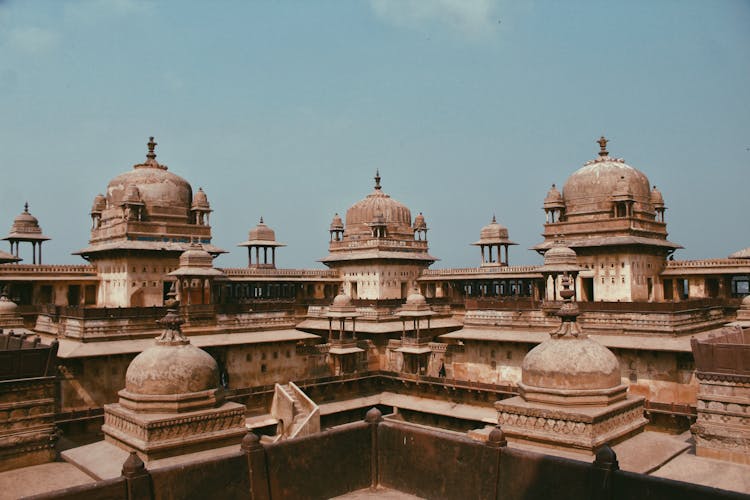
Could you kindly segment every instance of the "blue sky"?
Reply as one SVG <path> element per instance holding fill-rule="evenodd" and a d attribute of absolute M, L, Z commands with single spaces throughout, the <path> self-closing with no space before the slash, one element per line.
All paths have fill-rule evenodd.
<path fill-rule="evenodd" d="M 435 267 L 477 265 L 480 251 L 469 245 L 494 213 L 519 245 L 510 251 L 511 264 L 537 263 L 540 257 L 526 249 L 540 241 L 544 215 L 540 205 L 551 183 L 559 184 L 597 152 L 596 137 L 610 137 L 609 152 L 644 172 L 666 197 L 669 238 L 685 246 L 677 258 L 723 257 L 750 244 L 748 197 L 750 162 L 750 2 L 726 0 L 472 2 L 461 0 L 283 1 L 0 1 L 0 232 L 5 232 L 26 201 L 51 240 L 44 248 L 45 263 L 80 262 L 70 253 L 87 245 L 91 202 L 110 179 L 144 159 L 148 135 L 156 135 L 158 159 L 197 188 L 201 185 L 211 201 L 214 243 L 232 252 L 216 261 L 224 267 L 245 265 L 246 254 L 236 247 L 261 215 L 288 247 L 278 252 L 280 267 L 311 267 L 326 254 L 330 219 L 372 190 L 374 170 L 379 167 L 385 191 L 428 219 L 431 253 L 442 259 Z"/>

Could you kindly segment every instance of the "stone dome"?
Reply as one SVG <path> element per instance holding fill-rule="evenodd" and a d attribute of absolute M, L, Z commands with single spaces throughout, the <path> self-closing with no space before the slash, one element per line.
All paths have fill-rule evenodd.
<path fill-rule="evenodd" d="M 610 350 L 587 337 L 550 338 L 537 346 L 526 355 L 522 364 L 522 381 L 525 385 L 547 389 L 576 390 L 609 389 L 621 385 L 619 362 Z"/>
<path fill-rule="evenodd" d="M 210 209 L 210 205 L 208 201 L 207 196 L 200 186 L 199 189 L 195 194 L 193 198 L 191 209 L 207 210 Z"/>
<path fill-rule="evenodd" d="M 656 186 L 653 186 L 651 193 L 651 202 L 655 208 L 663 208 L 665 205 L 664 199 L 662 193 L 658 190 Z"/>
<path fill-rule="evenodd" d="M 101 193 L 96 195 L 93 202 L 91 210 L 92 215 L 97 213 L 100 214 L 106 209 L 106 197 Z"/>
<path fill-rule="evenodd" d="M 346 225 L 347 233 L 354 231 L 361 231 L 370 232 L 367 225 L 373 223 L 378 216 L 382 217 L 382 222 L 389 225 L 401 226 L 401 231 L 411 235 L 411 214 L 409 208 L 383 192 L 380 185 L 380 175 L 376 172 L 374 191 L 365 198 L 357 202 L 346 211 Z"/>
<path fill-rule="evenodd" d="M 15 315 L 19 306 L 9 299 L 4 292 L 0 297 L 0 316 L 9 315 Z"/>
<path fill-rule="evenodd" d="M 576 271 L 580 270 L 580 267 L 577 262 L 577 256 L 574 250 L 559 242 L 544 253 L 544 263 L 540 270 L 543 271 L 555 272 Z"/>
<path fill-rule="evenodd" d="M 334 216 L 330 225 L 330 230 L 342 230 L 344 229 L 344 225 L 342 220 L 338 213 L 337 212 Z"/>
<path fill-rule="evenodd" d="M 336 308 L 347 307 L 352 307 L 352 300 L 350 296 L 346 294 L 343 291 L 336 295 L 332 303 L 332 307 L 338 307 Z"/>
<path fill-rule="evenodd" d="M 409 295 L 406 300 L 406 305 L 412 308 L 422 308 L 427 307 L 427 303 L 425 298 L 419 291 L 415 291 Z"/>
<path fill-rule="evenodd" d="M 555 184 L 553 183 L 545 198 L 544 203 L 544 208 L 559 208 L 564 206 L 563 197 L 559 190 L 557 189 Z"/>
<path fill-rule="evenodd" d="M 182 345 L 155 345 L 145 350 L 133 359 L 126 372 L 126 391 L 132 394 L 143 395 L 176 395 L 204 391 L 219 388 L 219 373 L 216 361 L 206 352 L 186 342 Z"/>
<path fill-rule="evenodd" d="M 144 163 L 135 165 L 132 170 L 119 175 L 109 182 L 106 194 L 109 207 L 119 207 L 126 199 L 130 186 L 134 186 L 138 192 L 140 201 L 145 204 L 147 210 L 152 207 L 158 207 L 183 212 L 187 218 L 193 197 L 191 186 L 185 179 L 168 171 L 167 166 L 157 163 L 154 151 L 156 144 L 151 136 L 149 144 L 149 152 Z"/>
<path fill-rule="evenodd" d="M 508 229 L 504 226 L 496 222 L 496 217 L 493 215 L 491 223 L 483 227 L 480 232 L 480 240 L 486 241 L 495 240 L 507 240 L 509 236 Z"/>
<path fill-rule="evenodd" d="M 653 207 L 651 203 L 651 192 L 649 180 L 642 172 L 625 163 L 622 159 L 610 157 L 605 149 L 607 140 L 602 137 L 599 141 L 601 148 L 598 158 L 588 162 L 569 177 L 564 185 L 562 194 L 565 205 L 567 217 L 595 212 L 610 212 L 612 205 L 612 198 L 615 193 L 627 193 L 634 202 L 634 212 L 644 212 L 653 213 Z"/>
<path fill-rule="evenodd" d="M 259 223 L 253 228 L 249 232 L 248 240 L 252 241 L 274 241 L 276 240 L 274 231 L 264 223 L 263 218 L 264 217 L 260 217 Z"/>
<path fill-rule="evenodd" d="M 38 222 L 38 219 L 28 212 L 28 203 L 25 203 L 23 212 L 14 218 L 10 232 L 13 234 L 41 234 L 41 229 Z"/>
<path fill-rule="evenodd" d="M 328 309 L 327 317 L 336 317 L 340 318 L 349 317 L 355 317 L 360 315 L 356 311 L 356 307 L 353 303 L 351 297 L 343 292 L 343 289 L 334 299 L 331 305 Z"/>
<path fill-rule="evenodd" d="M 193 268 L 213 268 L 213 257 L 199 244 L 195 244 L 190 246 L 188 250 L 185 251 L 180 255 L 179 262 L 180 267 Z"/>
<path fill-rule="evenodd" d="M 133 203 L 140 204 L 141 202 L 140 191 L 135 184 L 129 184 L 126 188 L 124 197 L 122 202 L 129 203 Z"/>
<path fill-rule="evenodd" d="M 414 221 L 413 227 L 415 230 L 426 229 L 427 227 L 425 218 L 422 213 L 421 211 L 415 218 Z"/>

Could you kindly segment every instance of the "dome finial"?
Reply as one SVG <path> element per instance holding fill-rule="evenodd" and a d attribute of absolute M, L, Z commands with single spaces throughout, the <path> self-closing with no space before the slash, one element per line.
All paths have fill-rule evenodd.
<path fill-rule="evenodd" d="M 27 213 L 28 213 L 28 208 L 29 206 L 28 202 L 25 202 L 24 207 L 24 212 Z"/>
<path fill-rule="evenodd" d="M 596 142 L 598 143 L 600 147 L 599 156 L 603 157 L 608 156 L 609 152 L 607 151 L 606 146 L 609 141 L 602 135 Z"/>
<path fill-rule="evenodd" d="M 146 156 L 148 160 L 152 160 L 156 159 L 155 148 L 158 143 L 155 142 L 153 136 L 149 136 L 149 141 L 147 144 L 148 148 L 148 152 Z"/>
<path fill-rule="evenodd" d="M 259 223 L 259 224 L 263 224 L 264 223 L 263 216 L 260 216 Z"/>
<path fill-rule="evenodd" d="M 380 184 L 381 178 L 379 173 L 379 169 L 376 169 L 376 174 L 374 179 L 375 181 L 375 190 L 379 190 L 381 189 L 381 185 Z"/>
<path fill-rule="evenodd" d="M 492 218 L 492 223 L 496 223 L 496 216 L 494 212 Z"/>

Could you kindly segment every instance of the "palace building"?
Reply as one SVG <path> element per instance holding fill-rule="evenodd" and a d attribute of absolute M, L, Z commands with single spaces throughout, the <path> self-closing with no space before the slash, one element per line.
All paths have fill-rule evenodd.
<path fill-rule="evenodd" d="M 96 479 L 111 479 L 131 451 L 151 470 L 179 457 L 238 444 L 246 428 L 262 435 L 256 449 L 360 420 L 372 406 L 400 421 L 459 432 L 485 443 L 506 442 L 490 430 L 499 422 L 512 446 L 544 447 L 593 459 L 601 445 L 611 445 L 634 472 L 652 472 L 631 455 L 628 441 L 652 442 L 672 459 L 686 449 L 663 444 L 655 430 L 687 431 L 696 419 L 708 418 L 707 360 L 696 370 L 695 345 L 707 346 L 730 330 L 735 346 L 747 338 L 750 285 L 750 252 L 745 248 L 728 257 L 685 261 L 672 259 L 680 245 L 668 239 L 665 198 L 644 173 L 608 153 L 608 140 L 600 137 L 598 155 L 569 175 L 562 188 L 538 189 L 546 217 L 542 241 L 531 249 L 543 256 L 540 265 L 511 265 L 509 220 L 493 216 L 474 243 L 482 257 L 462 268 L 437 268 L 428 243 L 428 218 L 387 195 L 376 171 L 373 191 L 330 221 L 328 254 L 319 260 L 329 269 L 286 269 L 277 265 L 277 254 L 284 246 L 262 216 L 239 246 L 247 248 L 248 264 L 241 268 L 215 268 L 213 258 L 227 251 L 213 245 L 209 197 L 156 159 L 156 141 L 148 139 L 146 160 L 112 179 L 93 200 L 89 243 L 75 253 L 86 261 L 75 265 L 43 264 L 41 246 L 47 239 L 27 205 L 9 231 L 10 253 L 0 252 L 0 355 L 16 360 L 12 351 L 36 353 L 26 373 L 15 363 L 0 380 L 22 386 L 17 401 L 1 399 L 0 471 L 52 461 L 49 443 L 55 442 L 64 459 Z M 720 431 L 704 422 L 700 443 L 716 458 L 749 464 L 746 442 L 727 451 L 709 440 Z M 740 390 L 723 414 L 739 416 L 750 403 Z M 24 379 L 35 376 L 46 402 L 37 404 Z M 18 244 L 32 243 L 33 263 L 20 261 Z M 17 438 L 26 424 L 38 430 L 33 438 Z M 192 382 L 190 362 L 202 370 Z M 183 367 L 174 356 L 189 352 Z M 216 432 L 192 422 L 210 422 Z M 88 456 L 110 458 L 94 464 Z M 322 239 L 327 221 L 320 221 Z"/>

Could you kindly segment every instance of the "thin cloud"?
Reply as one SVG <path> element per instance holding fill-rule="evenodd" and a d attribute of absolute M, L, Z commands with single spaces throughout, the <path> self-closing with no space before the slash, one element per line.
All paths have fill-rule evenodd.
<path fill-rule="evenodd" d="M 485 37 L 490 35 L 497 24 L 498 18 L 496 11 L 497 4 L 490 0 L 370 0 L 370 5 L 376 16 L 385 22 L 399 27 L 413 29 L 423 29 L 433 24 L 438 24 L 467 37 L 476 39 Z"/>
<path fill-rule="evenodd" d="M 96 22 L 106 17 L 119 17 L 150 14 L 154 7 L 153 2 L 146 0 L 83 0 L 76 2 L 66 3 L 64 7 L 64 14 L 66 18 L 72 21 L 87 22 Z"/>
<path fill-rule="evenodd" d="M 25 52 L 32 53 L 40 53 L 48 51 L 57 47 L 60 37 L 56 32 L 35 26 L 13 28 L 8 34 L 7 43 L 12 47 Z"/>

